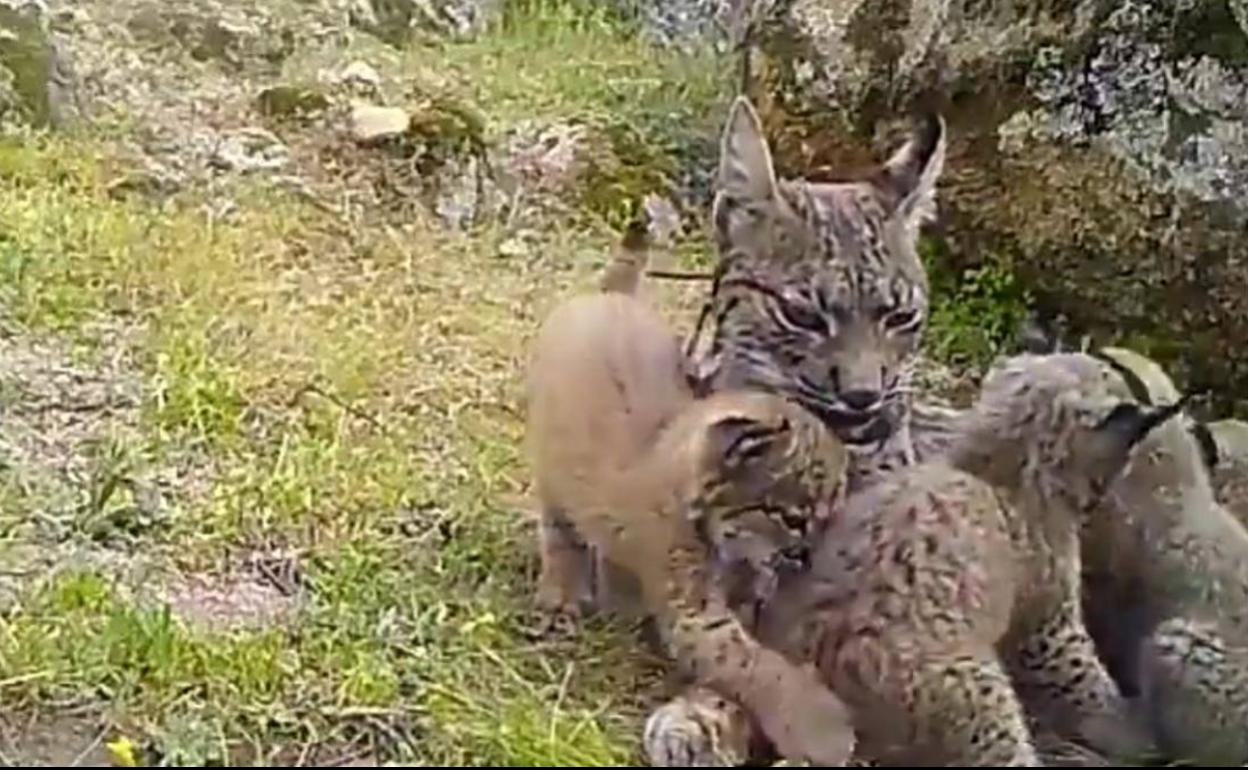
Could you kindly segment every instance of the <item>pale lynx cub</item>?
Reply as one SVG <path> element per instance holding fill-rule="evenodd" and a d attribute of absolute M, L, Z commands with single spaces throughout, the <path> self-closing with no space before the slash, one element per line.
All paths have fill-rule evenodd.
<path fill-rule="evenodd" d="M 1096 516 L 1090 519 L 1084 535 L 1086 605 L 1090 623 L 1103 656 L 1128 693 L 1137 693 L 1162 750 L 1170 759 L 1208 766 L 1241 766 L 1248 762 L 1248 530 L 1217 500 L 1206 463 L 1212 459 L 1215 472 L 1228 470 L 1219 465 L 1237 459 L 1234 435 L 1240 429 L 1234 421 L 1211 425 L 1204 454 L 1194 425 L 1184 417 L 1159 428 L 1143 441 L 1127 473 L 1112 487 Z M 1103 353 L 1127 378 L 1135 380 L 1135 397 L 1147 404 L 1177 404 L 1180 395 L 1162 368 L 1130 350 L 1108 349 Z"/>
<path fill-rule="evenodd" d="M 843 494 L 847 461 L 845 448 L 817 419 L 797 405 L 770 394 L 732 390 L 693 401 L 684 380 L 678 345 L 656 312 L 627 293 L 609 292 L 575 298 L 553 311 L 539 334 L 530 367 L 528 439 L 542 513 L 542 569 L 538 601 L 555 618 L 573 618 L 595 600 L 592 548 L 604 566 L 631 577 L 638 584 L 644 610 L 656 618 L 661 641 L 691 679 L 729 695 L 758 717 L 760 728 L 785 756 L 833 765 L 844 763 L 854 744 L 841 703 L 813 674 L 758 644 L 739 617 L 769 598 L 781 573 L 804 568 L 810 544 Z M 635 285 L 616 276 L 606 282 L 607 287 Z"/>

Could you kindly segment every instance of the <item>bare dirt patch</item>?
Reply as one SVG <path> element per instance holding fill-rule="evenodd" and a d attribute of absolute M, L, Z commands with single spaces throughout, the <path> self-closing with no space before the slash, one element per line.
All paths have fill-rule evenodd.
<path fill-rule="evenodd" d="M 90 720 L 70 717 L 16 720 L 0 716 L 0 764 L 9 767 L 111 767 L 109 755 L 105 745 L 106 731 Z"/>

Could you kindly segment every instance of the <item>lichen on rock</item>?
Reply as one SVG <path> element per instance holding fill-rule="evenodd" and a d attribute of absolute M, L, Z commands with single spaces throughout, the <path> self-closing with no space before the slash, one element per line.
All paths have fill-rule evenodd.
<path fill-rule="evenodd" d="M 778 165 L 787 173 L 842 173 L 880 156 L 910 113 L 920 108 L 938 108 L 950 122 L 951 148 L 941 199 L 950 270 L 960 270 L 991 262 L 1015 272 L 1042 310 L 1067 315 L 1077 333 L 1136 345 L 1161 359 L 1187 388 L 1215 391 L 1218 409 L 1248 413 L 1248 360 L 1238 348 L 1248 340 L 1248 242 L 1242 236 L 1248 224 L 1248 25 L 1243 0 L 1086 0 L 1066 3 L 958 4 L 942 0 L 762 0 L 755 2 L 751 90 L 776 149 Z"/>

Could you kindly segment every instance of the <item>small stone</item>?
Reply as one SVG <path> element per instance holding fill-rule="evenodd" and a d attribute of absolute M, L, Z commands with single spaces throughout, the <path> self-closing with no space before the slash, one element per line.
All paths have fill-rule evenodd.
<path fill-rule="evenodd" d="M 257 109 L 264 115 L 270 117 L 292 117 L 320 112 L 328 108 L 331 104 L 326 96 L 314 90 L 304 87 L 288 85 L 278 85 L 263 89 L 257 97 Z"/>
<path fill-rule="evenodd" d="M 343 69 L 340 75 L 341 82 L 358 84 L 376 88 L 381 85 L 382 79 L 377 70 L 366 62 L 355 61 Z"/>
<path fill-rule="evenodd" d="M 505 258 L 519 258 L 529 255 L 529 247 L 523 238 L 513 236 L 502 241 L 498 247 L 498 255 Z"/>
<path fill-rule="evenodd" d="M 351 132 L 357 143 L 373 142 L 407 133 L 410 123 L 410 115 L 401 108 L 359 104 L 352 107 L 351 120 Z"/>

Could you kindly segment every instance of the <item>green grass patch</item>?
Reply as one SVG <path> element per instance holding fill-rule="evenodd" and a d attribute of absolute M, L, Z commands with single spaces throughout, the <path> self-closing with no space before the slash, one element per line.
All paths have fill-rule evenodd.
<path fill-rule="evenodd" d="M 418 225 L 407 240 L 373 237 L 363 248 L 327 238 L 312 211 L 272 191 L 239 190 L 244 213 L 229 222 L 211 221 L 193 199 L 156 211 L 112 199 L 89 176 L 39 182 L 38 164 L 58 165 L 67 148 L 51 142 L 28 148 L 26 182 L 0 186 L 6 244 L 14 252 L 35 255 L 20 271 L 21 290 L 5 297 L 23 327 L 65 332 L 91 342 L 91 320 L 113 315 L 136 325 L 135 351 L 145 385 L 138 444 L 99 445 L 69 542 L 171 554 L 173 565 L 198 573 L 258 544 L 275 543 L 299 552 L 307 601 L 288 623 L 259 631 L 206 632 L 161 605 L 139 601 L 125 582 L 99 570 L 64 575 L 0 615 L 0 705 L 21 711 L 56 703 L 106 707 L 119 723 L 136 725 L 153 757 L 207 758 L 241 745 L 295 751 L 307 743 L 378 741 L 391 756 L 427 764 L 619 764 L 633 755 L 652 675 L 633 635 L 605 629 L 555 651 L 532 646 L 522 632 L 536 562 L 527 518 L 505 502 L 523 491 L 518 370 L 536 313 L 569 283 L 589 274 L 609 241 L 597 233 L 554 234 L 539 266 L 498 260 L 491 233 L 457 237 Z M 185 450 L 208 459 L 202 492 L 170 499 L 155 527 L 135 520 L 130 475 Z M 46 500 L 14 492 L 17 520 L 38 515 Z"/>
<path fill-rule="evenodd" d="M 1032 303 L 1030 295 L 1013 274 L 1007 262 L 989 258 L 974 267 L 955 268 L 949 264 L 947 253 L 940 242 L 926 239 L 920 242 L 920 252 L 931 280 L 932 307 L 927 336 L 927 348 L 936 359 L 963 370 L 982 371 L 1013 344 Z"/>
<path fill-rule="evenodd" d="M 385 757 L 423 765 L 617 765 L 634 761 L 645 710 L 659 694 L 654 667 L 632 632 L 593 626 L 576 643 L 534 644 L 523 633 L 537 566 L 532 516 L 515 504 L 528 485 L 521 452 L 522 370 L 529 339 L 543 313 L 572 286 L 589 285 L 616 235 L 601 224 L 622 221 L 640 196 L 669 183 L 678 155 L 714 138 L 724 82 L 712 56 L 655 51 L 628 34 L 624 22 L 582 3 L 517 3 L 495 31 L 477 41 L 423 46 L 401 55 L 450 74 L 452 94 L 479 109 L 493 135 L 522 118 L 584 122 L 603 130 L 617 159 L 588 176 L 582 216 L 532 235 L 530 257 L 500 257 L 501 227 L 450 234 L 423 220 L 348 225 L 262 181 L 231 183 L 229 213 L 194 188 L 162 203 L 109 194 L 118 169 L 101 141 L 29 137 L 0 142 L 0 306 L 13 332 L 63 335 L 91 356 L 124 350 L 142 384 L 141 401 L 122 431 L 90 441 L 81 478 L 54 473 L 69 502 L 0 466 L 0 535 L 13 544 L 110 556 L 40 579 L 0 611 L 0 708 L 16 713 L 85 707 L 138 735 L 153 762 L 220 762 L 242 750 L 291 762 L 310 745 L 376 746 Z M 281 620 L 261 628 L 208 628 L 164 606 L 162 574 L 136 578 L 107 566 L 147 557 L 164 569 L 208 580 L 242 569 L 244 555 L 269 548 L 295 554 L 301 597 Z M 155 509 L 141 499 L 135 479 L 173 478 Z M 74 526 L 49 529 L 42 521 L 67 506 Z M 684 243 L 682 255 L 705 256 L 705 244 Z"/>

